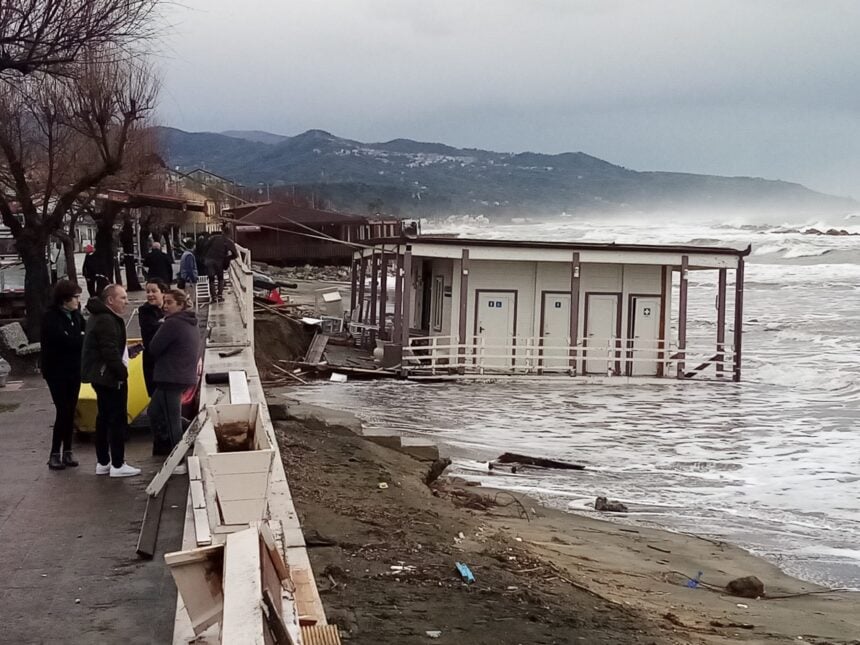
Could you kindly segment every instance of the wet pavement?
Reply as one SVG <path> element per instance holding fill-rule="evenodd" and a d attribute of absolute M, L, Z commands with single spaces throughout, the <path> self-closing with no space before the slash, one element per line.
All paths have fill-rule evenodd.
<path fill-rule="evenodd" d="M 38 377 L 27 377 L 0 390 L 0 465 L 0 643 L 108 643 L 141 644 L 170 642 L 173 632 L 176 597 L 175 585 L 163 561 L 163 553 L 180 549 L 188 478 L 174 476 L 168 485 L 155 557 L 150 561 L 140 559 L 135 552 L 146 501 L 145 489 L 160 466 L 164 457 L 152 457 L 148 429 L 133 428 L 126 446 L 127 461 L 143 470 L 142 476 L 118 479 L 95 475 L 95 453 L 92 441 L 76 436 L 75 457 L 81 462 L 78 468 L 52 472 L 46 467 L 54 411 L 45 382 Z"/>

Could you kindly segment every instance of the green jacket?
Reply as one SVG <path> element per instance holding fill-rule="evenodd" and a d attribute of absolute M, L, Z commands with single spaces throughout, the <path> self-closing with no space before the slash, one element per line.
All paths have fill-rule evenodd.
<path fill-rule="evenodd" d="M 88 301 L 86 308 L 91 314 L 87 322 L 82 352 L 82 382 L 117 388 L 128 379 L 128 370 L 122 359 L 126 348 L 126 330 L 124 320 L 108 308 L 101 300 L 94 298 Z"/>

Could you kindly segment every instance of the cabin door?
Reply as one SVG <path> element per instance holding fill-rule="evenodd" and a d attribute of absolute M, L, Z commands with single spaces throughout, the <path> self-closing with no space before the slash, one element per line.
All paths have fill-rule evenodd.
<path fill-rule="evenodd" d="M 617 371 L 618 367 L 616 362 L 617 356 L 616 344 L 619 334 L 618 326 L 620 298 L 620 294 L 585 294 L 586 305 L 585 339 L 585 373 L 606 375 L 612 370 Z"/>
<path fill-rule="evenodd" d="M 543 323 L 541 333 L 543 341 L 541 350 L 542 354 L 541 366 L 546 369 L 569 369 L 570 300 L 570 293 L 543 293 L 543 302 L 542 319 Z"/>
<path fill-rule="evenodd" d="M 657 376 L 658 370 L 659 358 L 661 354 L 659 345 L 661 312 L 660 307 L 661 301 L 659 296 L 631 296 L 631 305 L 630 309 L 631 323 L 630 328 L 631 350 L 630 355 L 633 360 L 628 372 L 631 376 Z"/>
<path fill-rule="evenodd" d="M 516 292 L 506 291 L 477 291 L 477 306 L 475 335 L 477 340 L 476 355 L 479 366 L 493 368 L 510 368 L 513 363 L 515 324 Z"/>

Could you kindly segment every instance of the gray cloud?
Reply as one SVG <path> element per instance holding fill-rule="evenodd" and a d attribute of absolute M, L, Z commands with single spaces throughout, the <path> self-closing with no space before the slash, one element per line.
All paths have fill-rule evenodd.
<path fill-rule="evenodd" d="M 847 0 L 824 0 L 814 3 L 791 0 L 502 0 L 467 2 L 460 0 L 336 0 L 306 3 L 259 0 L 193 0 L 185 7 L 172 9 L 167 19 L 173 24 L 163 62 L 165 81 L 161 121 L 189 130 L 262 129 L 288 134 L 319 127 L 350 138 L 377 140 L 405 137 L 500 150 L 583 151 L 632 168 L 750 175 L 799 181 L 817 189 L 860 197 L 860 131 L 857 122 L 860 87 L 856 65 L 860 52 L 860 3 Z"/>

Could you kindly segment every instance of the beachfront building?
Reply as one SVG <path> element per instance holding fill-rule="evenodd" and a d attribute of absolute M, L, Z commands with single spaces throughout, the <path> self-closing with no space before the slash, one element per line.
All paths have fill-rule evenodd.
<path fill-rule="evenodd" d="M 419 235 L 415 237 L 372 241 L 353 254 L 353 330 L 372 330 L 389 363 L 395 355 L 405 376 L 518 375 L 522 374 L 646 378 L 741 378 L 744 259 L 751 249 L 656 245 L 505 241 Z M 690 276 L 693 271 L 715 271 L 716 300 L 713 337 L 689 344 L 687 316 Z M 733 334 L 728 343 L 726 336 L 730 271 L 733 275 Z"/>

